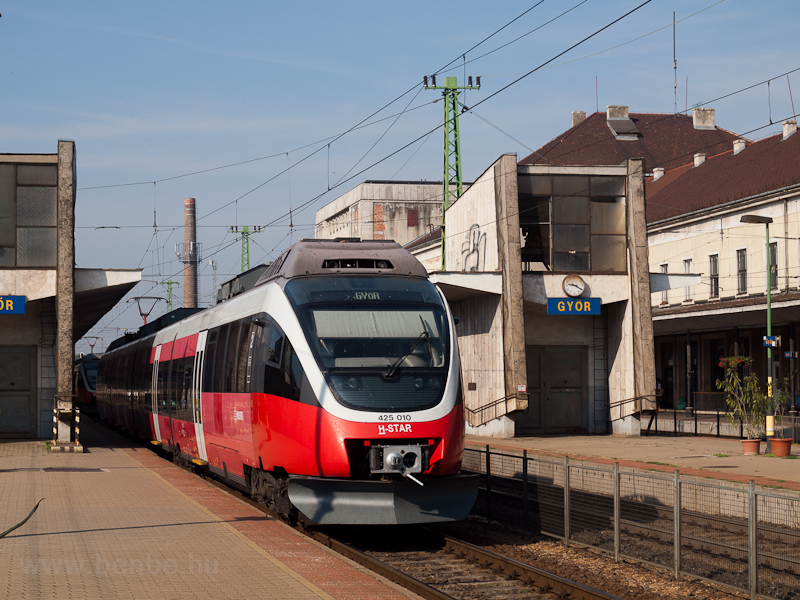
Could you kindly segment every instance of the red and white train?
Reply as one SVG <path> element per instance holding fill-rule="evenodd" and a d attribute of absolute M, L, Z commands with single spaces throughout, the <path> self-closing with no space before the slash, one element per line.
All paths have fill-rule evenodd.
<path fill-rule="evenodd" d="M 250 492 L 253 496 L 287 516 L 319 524 L 376 524 L 413 523 L 464 519 L 478 494 L 476 477 L 459 474 L 464 446 L 464 419 L 454 321 L 446 301 L 416 258 L 394 242 L 305 240 L 289 248 L 272 263 L 251 290 L 142 337 L 118 340 L 101 359 L 98 381 L 98 408 L 101 418 L 173 452 L 174 457 L 200 465 Z"/>

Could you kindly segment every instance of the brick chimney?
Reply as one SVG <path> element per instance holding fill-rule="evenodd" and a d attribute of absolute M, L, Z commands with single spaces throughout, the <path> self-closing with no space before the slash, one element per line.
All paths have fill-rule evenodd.
<path fill-rule="evenodd" d="M 745 149 L 746 145 L 746 141 L 743 139 L 738 139 L 733 141 L 733 154 L 735 155 Z"/>
<path fill-rule="evenodd" d="M 787 120 L 783 122 L 783 140 L 785 140 L 792 135 L 797 131 L 797 120 Z"/>
<path fill-rule="evenodd" d="M 665 171 L 666 170 L 662 167 L 655 167 L 653 170 L 653 181 L 655 181 L 659 179 L 664 175 Z"/>
<path fill-rule="evenodd" d="M 711 130 L 715 129 L 715 109 L 709 108 L 703 108 L 695 107 L 693 110 L 693 124 L 695 129 L 706 130 Z"/>
<path fill-rule="evenodd" d="M 574 127 L 584 120 L 586 117 L 586 111 L 572 111 L 571 115 L 572 127 Z"/>
<path fill-rule="evenodd" d="M 706 154 L 704 153 L 696 153 L 694 156 L 694 167 L 697 167 L 704 163 L 706 159 Z"/>

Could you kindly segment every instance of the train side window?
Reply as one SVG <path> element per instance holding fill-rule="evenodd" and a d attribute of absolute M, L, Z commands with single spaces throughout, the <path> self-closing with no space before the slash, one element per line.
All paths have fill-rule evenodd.
<path fill-rule="evenodd" d="M 168 405 L 169 383 L 169 368 L 170 362 L 168 359 L 163 361 L 159 361 L 158 370 L 157 388 L 158 396 L 158 404 L 159 412 L 166 412 Z"/>
<path fill-rule="evenodd" d="M 214 364 L 213 383 L 213 387 L 211 391 L 218 392 L 225 392 L 225 380 L 226 352 L 228 345 L 228 341 L 231 323 L 221 326 L 220 331 Z"/>
<path fill-rule="evenodd" d="M 265 393 L 272 395 L 284 397 L 290 397 L 286 378 L 281 368 L 281 364 L 285 364 L 282 354 L 285 348 L 285 336 L 283 332 L 277 325 L 273 325 L 271 329 L 269 346 L 267 350 L 266 360 L 264 366 L 264 379 L 263 388 Z"/>
<path fill-rule="evenodd" d="M 287 343 L 287 348 L 285 366 L 285 379 L 288 385 L 288 389 L 289 393 L 288 397 L 293 400 L 300 400 L 301 388 L 304 372 L 301 364 L 297 355 L 292 348 L 291 344 Z"/>
<path fill-rule="evenodd" d="M 225 361 L 223 387 L 219 391 L 228 393 L 235 391 L 235 381 L 236 365 L 238 354 L 240 335 L 241 321 L 235 321 L 230 324 L 230 332 L 228 337 Z"/>
<path fill-rule="evenodd" d="M 267 353 L 267 363 L 272 363 L 273 365 L 280 366 L 281 362 L 281 356 L 285 337 L 283 331 L 277 326 L 273 326 L 270 338 L 269 347 Z"/>
<path fill-rule="evenodd" d="M 232 382 L 231 392 L 241 393 L 245 392 L 245 380 L 247 372 L 248 358 L 254 339 L 256 332 L 256 326 L 252 321 L 252 317 L 246 317 L 239 321 L 240 325 L 236 357 Z"/>
<path fill-rule="evenodd" d="M 219 345 L 219 340 L 220 326 L 209 331 L 207 338 L 206 350 L 205 354 L 207 358 L 206 363 L 203 368 L 203 381 L 202 388 L 204 392 L 211 392 L 216 391 L 214 379 L 215 361 Z"/>
<path fill-rule="evenodd" d="M 182 382 L 178 400 L 179 408 L 178 410 L 181 420 L 191 421 L 192 399 L 191 395 L 192 385 L 192 381 L 194 366 L 194 356 L 182 358 Z"/>
<path fill-rule="evenodd" d="M 267 353 L 272 326 L 270 320 L 266 319 L 262 325 L 253 324 L 255 335 L 253 338 L 253 346 L 249 358 L 246 386 L 245 391 L 260 393 L 264 391 L 264 365 L 266 365 Z"/>

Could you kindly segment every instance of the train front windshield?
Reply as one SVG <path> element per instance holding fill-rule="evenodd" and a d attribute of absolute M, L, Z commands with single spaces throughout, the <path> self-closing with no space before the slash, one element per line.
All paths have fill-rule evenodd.
<path fill-rule="evenodd" d="M 337 398 L 342 404 L 355 409 L 379 411 L 411 411 L 429 408 L 439 403 L 444 390 L 449 363 L 449 329 L 443 304 L 434 286 L 427 280 L 387 277 L 354 276 L 348 277 L 295 279 L 287 284 L 285 290 L 295 308 L 318 363 Z"/>

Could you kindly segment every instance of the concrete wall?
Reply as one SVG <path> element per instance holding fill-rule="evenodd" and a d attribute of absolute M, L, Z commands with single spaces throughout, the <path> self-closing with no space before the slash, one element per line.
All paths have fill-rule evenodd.
<path fill-rule="evenodd" d="M 482 408 L 505 397 L 502 316 L 500 297 L 495 295 L 483 295 L 450 304 L 453 314 L 461 320 L 456 329 L 458 338 L 462 383 L 467 423 L 473 427 L 478 427 L 506 413 L 507 409 L 505 403 Z"/>
<path fill-rule="evenodd" d="M 480 176 L 465 193 L 448 208 L 446 215 L 446 271 L 500 271 L 500 264 L 499 260 L 494 166 L 496 162 Z"/>

